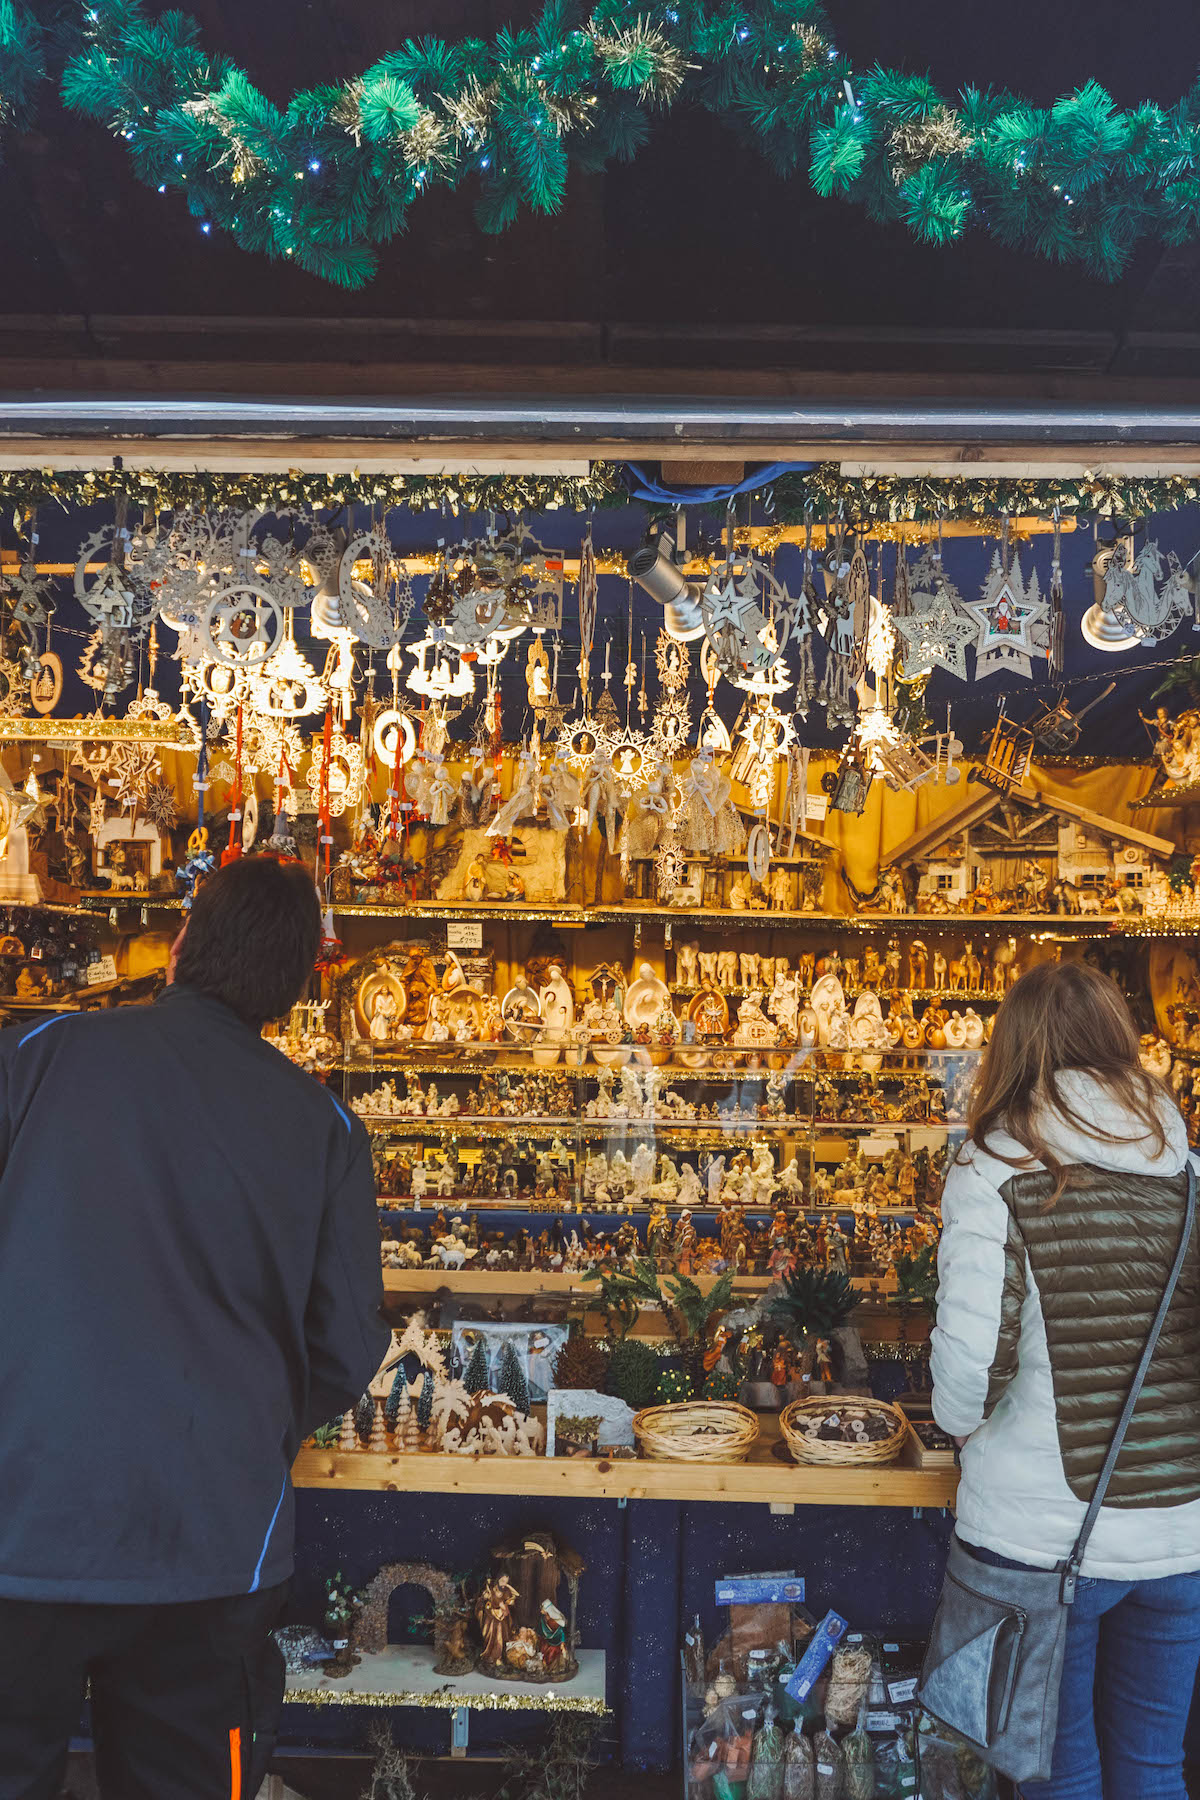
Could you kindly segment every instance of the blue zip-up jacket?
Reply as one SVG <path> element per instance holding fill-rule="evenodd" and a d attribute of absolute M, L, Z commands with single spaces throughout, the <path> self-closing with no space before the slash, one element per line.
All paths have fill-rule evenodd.
<path fill-rule="evenodd" d="M 357 1401 L 388 1348 L 368 1134 L 352 1113 L 217 1000 L 175 984 L 153 1006 L 62 1016 L 0 1032 L 0 1597 L 102 1603 L 164 1603 L 224 1597 L 282 1583 L 292 1571 L 293 1507 L 289 1469 L 304 1434 Z"/>

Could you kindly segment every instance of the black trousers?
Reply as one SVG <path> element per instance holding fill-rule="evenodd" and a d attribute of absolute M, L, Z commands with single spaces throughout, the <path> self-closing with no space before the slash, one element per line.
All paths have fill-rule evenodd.
<path fill-rule="evenodd" d="M 288 1583 L 270 1590 L 215 1600 L 164 1605 L 88 1605 L 0 1599 L 0 1800 L 59 1800 L 71 1736 L 78 1730 L 88 1680 L 98 1781 L 105 1800 L 255 1800 L 273 1750 L 284 1690 L 283 1658 L 270 1635 L 287 1597 Z"/>

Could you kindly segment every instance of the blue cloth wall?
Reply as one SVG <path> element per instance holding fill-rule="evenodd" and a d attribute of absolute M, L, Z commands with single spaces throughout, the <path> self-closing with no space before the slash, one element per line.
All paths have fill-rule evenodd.
<path fill-rule="evenodd" d="M 581 1585 L 579 1620 L 584 1646 L 605 1650 L 611 1723 L 605 1730 L 604 1750 L 628 1769 L 666 1769 L 680 1762 L 679 1652 L 682 1624 L 699 1612 L 708 1642 L 722 1629 L 713 1597 L 716 1577 L 745 1570 L 794 1567 L 806 1577 L 813 1612 L 835 1607 L 859 1626 L 920 1634 L 931 1622 L 951 1522 L 938 1512 L 916 1518 L 906 1509 L 798 1507 L 792 1516 L 773 1516 L 765 1506 L 654 1501 L 580 1503 L 554 1500 L 303 1491 L 297 1494 L 297 1571 L 289 1616 L 312 1623 L 321 1616 L 324 1577 L 336 1568 L 355 1584 L 365 1583 L 385 1561 L 417 1558 L 454 1570 L 481 1563 L 491 1545 L 514 1529 L 546 1527 L 580 1550 L 589 1563 Z M 282 1734 L 283 1749 L 309 1745 L 361 1749 L 376 1714 L 364 1708 L 289 1708 Z M 537 1713 L 474 1714 L 470 1745 L 480 1751 L 538 1735 L 546 1723 Z M 448 1735 L 447 1714 L 408 1710 L 392 1718 L 396 1739 L 420 1750 L 445 1751 Z"/>

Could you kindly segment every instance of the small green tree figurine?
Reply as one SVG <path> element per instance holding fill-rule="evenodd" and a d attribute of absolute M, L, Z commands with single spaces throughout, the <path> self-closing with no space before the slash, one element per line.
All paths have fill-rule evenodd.
<path fill-rule="evenodd" d="M 530 1410 L 530 1395 L 527 1377 L 514 1343 L 509 1339 L 504 1345 L 501 1355 L 498 1372 L 499 1391 L 506 1394 L 518 1411 L 527 1416 Z"/>
<path fill-rule="evenodd" d="M 431 1372 L 426 1371 L 416 1405 L 416 1417 L 418 1426 L 423 1434 L 428 1432 L 432 1422 L 434 1398 L 434 1380 Z"/>
<path fill-rule="evenodd" d="M 482 1337 L 478 1337 L 463 1376 L 464 1386 L 469 1394 L 474 1395 L 489 1389 L 490 1384 L 486 1353 Z"/>

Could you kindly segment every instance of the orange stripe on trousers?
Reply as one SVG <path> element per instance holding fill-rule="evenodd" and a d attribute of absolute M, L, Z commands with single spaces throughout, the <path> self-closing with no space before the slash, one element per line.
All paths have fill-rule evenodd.
<path fill-rule="evenodd" d="M 241 1800 L 242 1791 L 241 1748 L 240 1728 L 232 1728 L 229 1733 L 230 1761 L 230 1800 Z"/>

